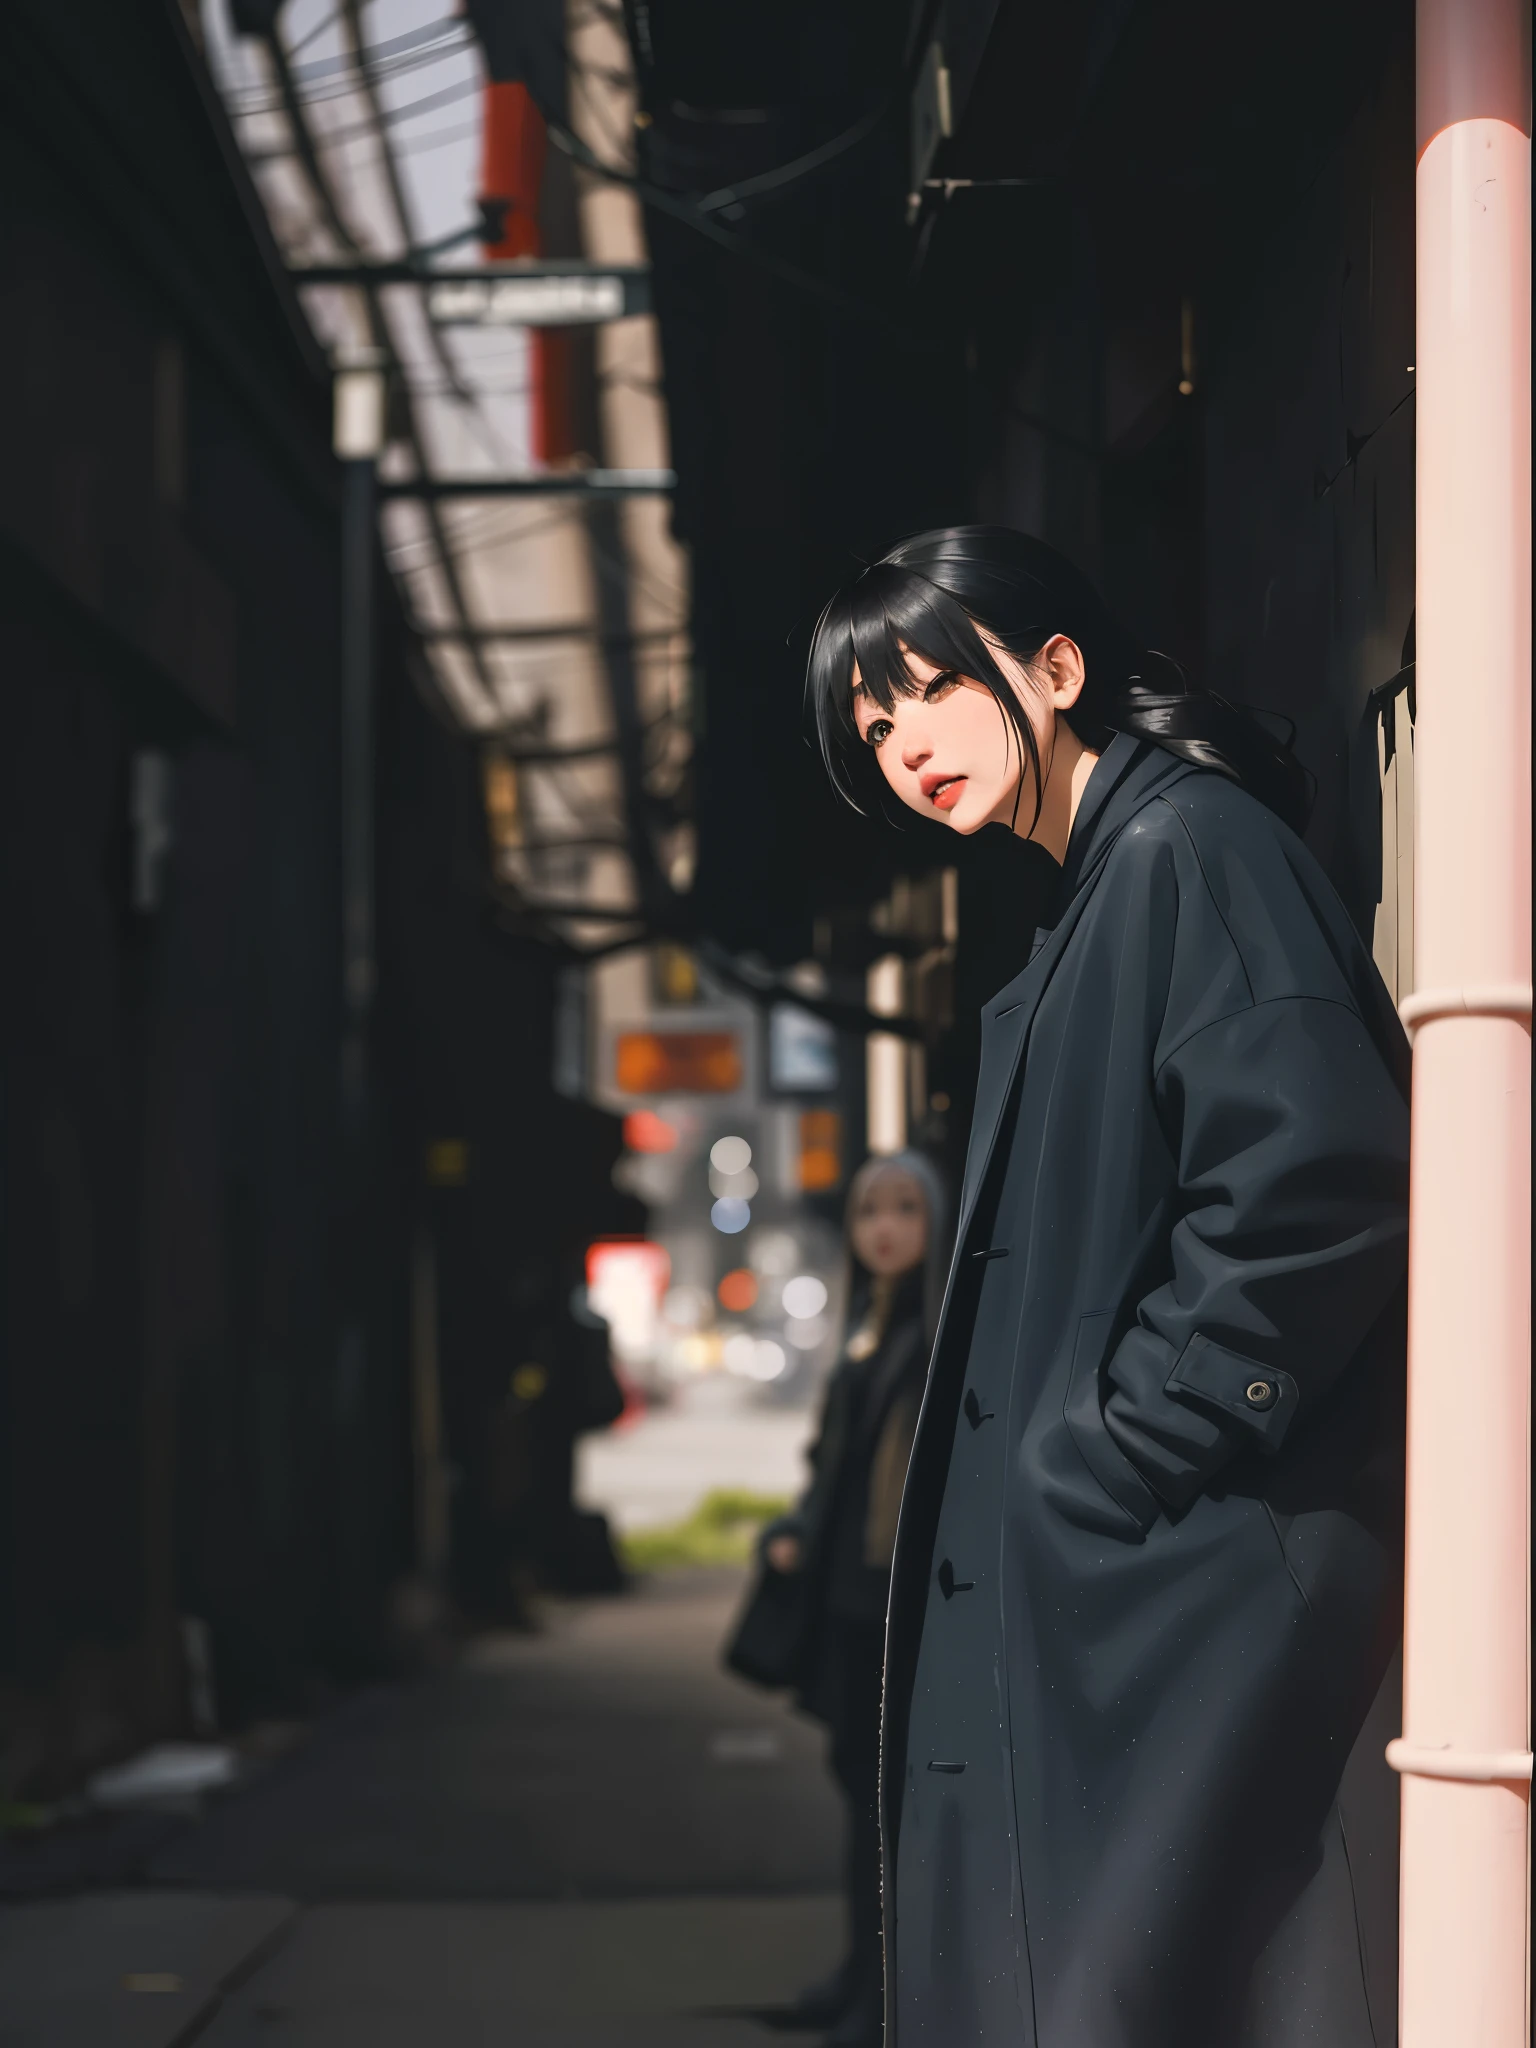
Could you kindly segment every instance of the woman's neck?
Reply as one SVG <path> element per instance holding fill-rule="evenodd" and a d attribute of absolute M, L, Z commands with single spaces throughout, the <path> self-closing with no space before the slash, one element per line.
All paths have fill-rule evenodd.
<path fill-rule="evenodd" d="M 1061 866 L 1064 862 L 1075 815 L 1099 755 L 1080 740 L 1064 717 L 1057 716 L 1038 817 L 1028 832 L 1018 826 L 1019 834 L 1036 842 Z"/>

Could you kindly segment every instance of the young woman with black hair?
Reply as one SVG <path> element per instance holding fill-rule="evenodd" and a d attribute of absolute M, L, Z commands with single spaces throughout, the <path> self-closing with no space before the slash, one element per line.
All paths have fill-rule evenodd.
<path fill-rule="evenodd" d="M 965 834 L 996 823 L 1040 842 L 1061 872 L 1027 967 L 984 1008 L 981 1074 L 952 1270 L 902 1507 L 887 1632 L 882 1768 L 887 2040 L 898 2048 L 1293 2048 L 1377 2048 L 1389 2038 L 1394 1959 L 1365 1942 L 1358 1893 L 1391 1871 L 1391 1831 L 1354 1807 L 1345 1767 L 1389 1666 L 1399 1627 L 1408 1131 L 1408 1049 L 1386 991 L 1331 887 L 1300 841 L 1309 785 L 1287 746 L 1127 638 L 1084 578 L 1044 544 L 1000 528 L 967 526 L 906 541 L 832 599 L 812 642 L 810 693 L 829 772 L 856 803 L 882 790 Z"/>

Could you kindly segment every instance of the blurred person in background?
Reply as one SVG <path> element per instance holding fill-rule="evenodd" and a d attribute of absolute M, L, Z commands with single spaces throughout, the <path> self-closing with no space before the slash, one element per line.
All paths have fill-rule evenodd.
<path fill-rule="evenodd" d="M 770 1571 L 799 1577 L 803 1598 L 800 1704 L 830 1728 L 830 1763 L 847 1805 L 846 1882 L 850 1940 L 847 1958 L 831 1977 L 802 1993 L 792 2017 L 803 2028 L 830 2027 L 836 2048 L 877 2048 L 882 2025 L 878 1800 L 879 1739 L 885 1624 L 898 1512 L 925 1382 L 947 1253 L 941 1183 L 929 1161 L 913 1151 L 867 1161 L 850 1183 L 846 1223 L 850 1269 L 848 1335 L 828 1384 L 820 1431 L 809 1455 L 812 1480 L 796 1511 L 770 1525 L 763 1538 L 763 1560 Z"/>

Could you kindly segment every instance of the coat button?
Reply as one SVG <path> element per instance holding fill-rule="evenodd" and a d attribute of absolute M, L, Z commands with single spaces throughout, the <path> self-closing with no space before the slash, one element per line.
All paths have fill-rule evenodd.
<path fill-rule="evenodd" d="M 974 1589 L 975 1581 L 961 1580 L 956 1577 L 952 1561 L 946 1558 L 941 1561 L 937 1574 L 938 1584 L 945 1600 L 949 1601 L 957 1592 L 966 1592 Z"/>
<path fill-rule="evenodd" d="M 1274 1404 L 1277 1392 L 1271 1382 L 1263 1380 L 1255 1380 L 1246 1387 L 1246 1398 L 1249 1404 L 1258 1408 L 1266 1408 Z"/>

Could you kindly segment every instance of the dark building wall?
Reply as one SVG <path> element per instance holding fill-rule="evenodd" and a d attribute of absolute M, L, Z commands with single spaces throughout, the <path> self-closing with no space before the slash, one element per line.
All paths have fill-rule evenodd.
<path fill-rule="evenodd" d="M 968 173 L 1039 173 L 1041 190 L 956 200 L 934 236 L 935 282 L 982 274 L 981 247 L 1011 235 L 1021 255 L 1014 293 L 984 282 L 976 310 L 980 346 L 971 379 L 976 512 L 1038 531 L 1093 573 L 1130 627 L 1236 701 L 1287 716 L 1319 790 L 1308 837 L 1369 937 L 1378 821 L 1372 750 L 1360 775 L 1360 731 L 1367 693 L 1397 670 L 1413 601 L 1413 138 L 1411 13 L 1400 4 L 1298 9 L 1287 22 L 1196 7 L 1178 10 L 1150 3 L 1046 31 L 1022 5 L 1000 8 L 993 53 L 957 142 Z M 1050 98 L 1075 109 L 1042 145 L 1006 116 L 1010 78 L 1044 55 L 1060 66 Z M 1078 90 L 1094 51 L 1093 91 Z"/>
<path fill-rule="evenodd" d="M 2 334 L 8 451 L 0 523 L 5 562 L 5 1009 L 5 1660 L 17 1733 L 12 1780 L 51 1785 L 185 1715 L 179 1616 L 209 1622 L 225 1710 L 234 1715 L 293 1705 L 313 1673 L 344 1667 L 379 1606 L 400 1492 L 337 1527 L 338 1474 L 391 1463 L 368 1437 L 400 1428 L 398 1399 L 361 1421 L 338 1402 L 334 1286 L 337 969 L 336 551 L 323 388 L 274 296 L 171 17 L 148 7 L 61 46 L 46 15 L 13 14 L 8 35 Z M 131 237 L 111 217 L 126 199 L 137 212 Z M 220 342 L 240 329 L 238 361 Z"/>
<path fill-rule="evenodd" d="M 142 1358 L 132 1217 L 140 1154 L 138 1108 L 144 971 L 124 914 L 126 731 L 122 708 L 98 659 L 8 606 L 3 796 L 5 959 L 3 1141 L 6 1519 L 5 1623 L 12 1671 L 23 1680 L 53 1671 L 72 1644 L 122 1645 L 136 1634 L 143 1610 L 139 1546 L 120 1537 L 137 1528 L 140 1485 L 137 1414 Z"/>
<path fill-rule="evenodd" d="M 488 855 L 477 748 L 449 725 L 421 670 L 415 689 L 404 670 L 380 704 L 381 1082 L 396 1110 L 390 1164 L 408 1206 L 417 1286 L 425 1264 L 435 1302 L 435 1344 L 415 1368 L 430 1372 L 443 1418 L 453 1485 L 449 1568 L 453 1591 L 467 1610 L 504 1617 L 517 1614 L 519 1594 L 536 1576 L 564 1584 L 582 1580 L 569 1495 L 569 1446 L 575 1430 L 598 1421 L 586 1345 L 568 1311 L 587 1245 L 596 1235 L 644 1233 L 644 1207 L 612 1187 L 611 1172 L 622 1148 L 620 1119 L 557 1093 L 553 1085 L 556 954 L 503 928 Z"/>
<path fill-rule="evenodd" d="M 1366 775 L 1357 773 L 1367 694 L 1397 671 L 1412 614 L 1414 581 L 1414 150 L 1412 45 L 1405 34 L 1386 53 L 1383 68 L 1304 201 L 1267 247 L 1261 277 L 1220 323 L 1206 408 L 1206 664 L 1210 682 L 1239 701 L 1283 710 L 1298 723 L 1298 751 L 1320 782 L 1309 838 L 1369 941 L 1376 895 L 1375 744 L 1366 746 Z"/>
<path fill-rule="evenodd" d="M 427 704 L 379 561 L 379 994 L 372 1057 L 374 1116 L 360 1217 L 341 1200 L 338 484 L 329 450 L 329 390 L 176 11 L 11 8 L 0 31 L 0 650 L 0 954 L 6 965 L 0 1117 L 0 1790 L 49 1791 L 187 1717 L 180 1617 L 208 1622 L 225 1717 L 289 1711 L 395 1656 L 390 1593 L 417 1564 L 410 1336 L 413 1252 L 429 1227 L 445 1258 L 442 1359 L 462 1466 L 475 1467 L 489 1408 L 458 1390 L 506 1384 L 571 1284 L 586 1236 L 644 1222 L 610 1187 L 616 1121 L 555 1098 L 549 1085 L 553 959 L 494 924 L 473 747 Z M 426 1188 L 425 1147 L 441 1137 L 468 1138 L 472 1172 L 463 1191 Z M 363 1345 L 343 1345 L 351 1273 L 361 1268 Z"/>

